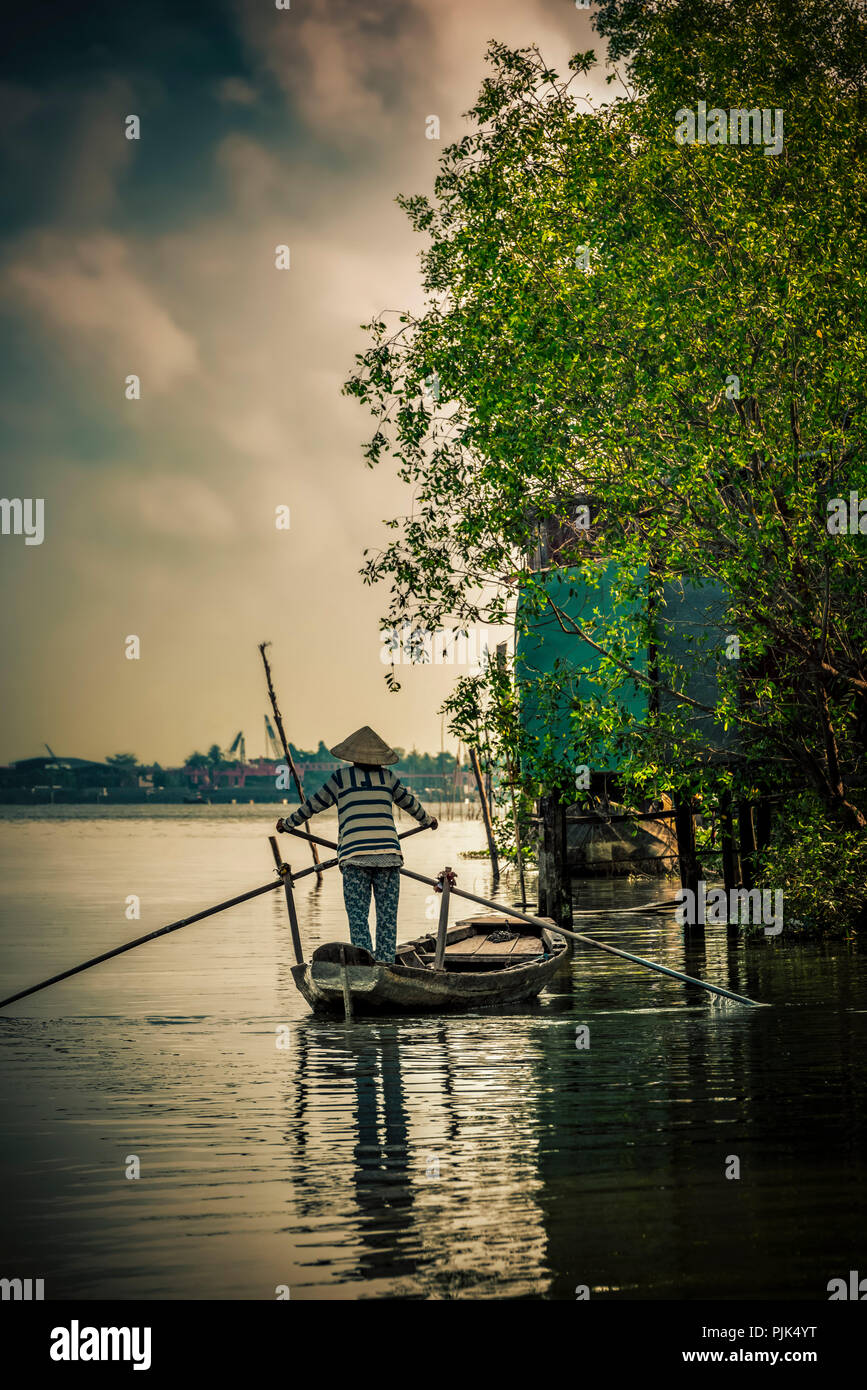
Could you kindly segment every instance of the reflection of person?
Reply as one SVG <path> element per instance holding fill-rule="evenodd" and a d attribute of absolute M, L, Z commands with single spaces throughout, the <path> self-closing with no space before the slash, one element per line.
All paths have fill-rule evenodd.
<path fill-rule="evenodd" d="M 313 815 L 336 806 L 339 819 L 338 858 L 352 944 L 373 952 L 368 919 L 372 890 L 376 909 L 376 959 L 393 963 L 395 956 L 400 878 L 399 869 L 403 862 L 393 814 L 393 805 L 413 816 L 424 828 L 437 828 L 437 821 L 426 813 L 420 803 L 386 766 L 397 761 L 399 756 L 366 725 L 329 751 L 353 765 L 336 771 L 319 790 L 290 815 L 277 821 L 277 831 L 300 826 Z"/>

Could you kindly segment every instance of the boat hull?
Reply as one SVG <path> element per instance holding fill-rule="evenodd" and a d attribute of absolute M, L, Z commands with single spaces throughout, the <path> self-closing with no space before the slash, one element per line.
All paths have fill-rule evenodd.
<path fill-rule="evenodd" d="M 345 965 L 334 959 L 314 959 L 291 968 L 295 984 L 315 1013 L 345 1015 L 345 988 L 350 992 L 352 1013 L 360 1016 L 404 1013 L 453 1012 L 496 1007 L 528 1001 L 539 995 L 556 973 L 566 954 L 566 942 L 545 932 L 545 955 L 538 960 L 501 969 L 464 970 L 459 973 L 397 963 L 348 961 Z"/>

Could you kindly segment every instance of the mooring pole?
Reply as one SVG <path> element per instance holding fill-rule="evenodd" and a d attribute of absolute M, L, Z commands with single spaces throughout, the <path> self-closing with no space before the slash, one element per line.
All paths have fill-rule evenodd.
<path fill-rule="evenodd" d="M 538 903 L 540 915 L 550 916 L 567 926 L 571 926 L 573 917 L 571 891 L 571 879 L 568 866 L 568 848 L 566 814 L 566 805 L 557 797 L 551 793 L 540 796 L 541 838 L 538 859 Z"/>

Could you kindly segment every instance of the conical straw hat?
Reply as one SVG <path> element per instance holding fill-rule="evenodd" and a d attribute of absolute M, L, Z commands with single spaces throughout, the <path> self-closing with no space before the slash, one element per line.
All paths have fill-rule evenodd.
<path fill-rule="evenodd" d="M 334 756 L 349 762 L 374 765 L 387 765 L 397 762 L 399 755 L 391 748 L 368 726 L 363 726 L 330 750 Z"/>

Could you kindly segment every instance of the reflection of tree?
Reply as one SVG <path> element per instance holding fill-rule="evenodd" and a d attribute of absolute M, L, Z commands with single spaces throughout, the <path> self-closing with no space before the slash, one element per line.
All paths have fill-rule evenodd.
<path fill-rule="evenodd" d="M 117 776 L 117 785 L 136 785 L 141 768 L 136 755 L 129 753 L 120 753 L 106 756 L 106 764 L 113 769 Z"/>

